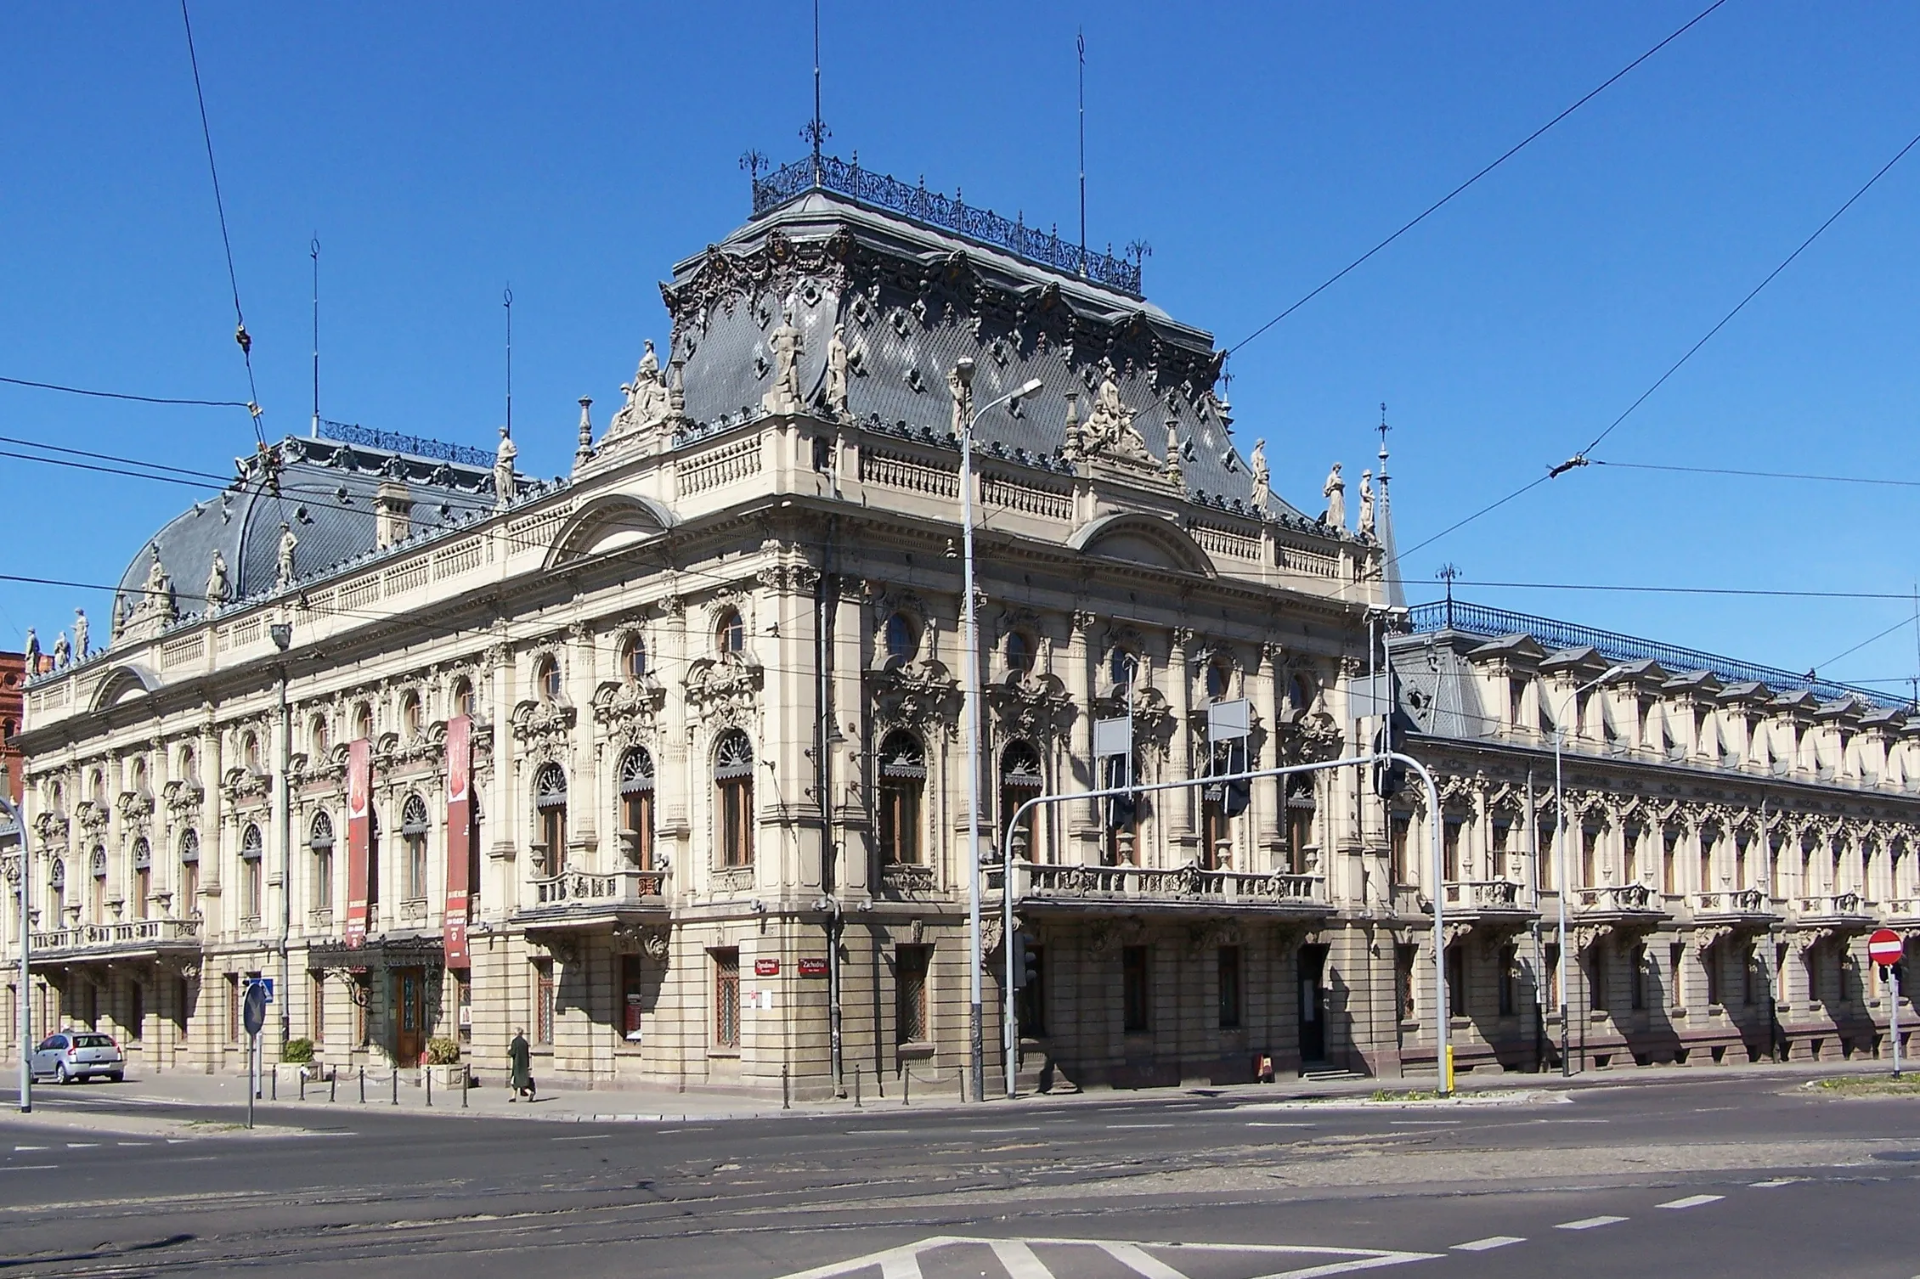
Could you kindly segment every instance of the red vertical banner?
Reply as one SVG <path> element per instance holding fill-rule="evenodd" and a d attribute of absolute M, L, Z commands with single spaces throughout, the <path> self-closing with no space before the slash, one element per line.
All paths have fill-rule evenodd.
<path fill-rule="evenodd" d="M 370 828 L 371 751 L 369 739 L 361 738 L 350 742 L 347 770 L 348 893 L 345 939 L 348 945 L 357 947 L 364 943 L 367 931 Z"/>
<path fill-rule="evenodd" d="M 470 891 L 469 874 L 472 835 L 471 756 L 471 719 L 463 714 L 448 721 L 445 743 L 448 773 L 447 804 L 446 896 L 443 929 L 443 943 L 447 968 L 462 969 L 470 967 L 467 943 L 467 915 Z"/>

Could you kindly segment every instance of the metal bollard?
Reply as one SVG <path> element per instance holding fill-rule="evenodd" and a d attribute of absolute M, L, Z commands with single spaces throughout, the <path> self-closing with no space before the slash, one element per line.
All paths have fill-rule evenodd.
<path fill-rule="evenodd" d="M 959 1090 L 959 1099 L 963 1102 L 968 1101 L 968 1090 L 967 1071 L 965 1067 L 958 1067 L 957 1071 Z"/>
<path fill-rule="evenodd" d="M 270 1091 L 270 1100 L 277 1101 L 277 1063 L 276 1068 L 271 1074 Z"/>
<path fill-rule="evenodd" d="M 427 1108 L 432 1108 L 432 1083 L 431 1064 L 423 1068 L 425 1078 L 426 1104 Z"/>
<path fill-rule="evenodd" d="M 470 1071 L 463 1062 L 461 1081 L 461 1108 L 468 1108 L 468 1094 L 471 1082 Z"/>
<path fill-rule="evenodd" d="M 857 1064 L 854 1068 L 854 1095 L 853 1099 L 855 1108 L 863 1108 L 861 1088 L 862 1069 Z"/>
<path fill-rule="evenodd" d="M 299 1100 L 304 1101 L 306 1077 L 306 1073 L 303 1067 L 299 1075 Z"/>
<path fill-rule="evenodd" d="M 905 1067 L 902 1072 L 902 1106 L 910 1105 L 910 1095 L 911 1073 L 910 1067 Z"/>
<path fill-rule="evenodd" d="M 392 1105 L 397 1107 L 399 1105 L 398 1096 L 398 1067 L 397 1064 L 392 1068 L 390 1077 L 392 1088 Z"/>
<path fill-rule="evenodd" d="M 336 1099 L 337 1091 L 337 1065 L 330 1070 L 328 1078 L 329 1088 L 329 1104 L 333 1103 Z"/>
<path fill-rule="evenodd" d="M 365 1066 L 364 1062 L 359 1071 L 359 1085 L 360 1101 L 363 1105 L 366 1100 L 366 1075 Z"/>
<path fill-rule="evenodd" d="M 782 1110 L 791 1110 L 789 1067 L 783 1065 L 782 1072 L 782 1091 L 783 1095 Z"/>

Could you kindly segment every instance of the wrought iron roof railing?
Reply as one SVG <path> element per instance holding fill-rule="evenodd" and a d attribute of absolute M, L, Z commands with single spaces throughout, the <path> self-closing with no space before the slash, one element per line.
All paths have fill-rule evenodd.
<path fill-rule="evenodd" d="M 1757 682 L 1779 691 L 1805 689 L 1830 702 L 1851 695 L 1880 707 L 1903 708 L 1911 704 L 1887 693 L 1828 680 L 1673 645 L 1455 599 L 1418 605 L 1410 610 L 1411 628 L 1418 634 L 1451 629 L 1492 639 L 1519 634 L 1529 635 L 1549 651 L 1589 646 L 1611 663 L 1653 659 L 1672 674 L 1705 670 L 1728 683 Z"/>
<path fill-rule="evenodd" d="M 759 216 L 812 189 L 830 191 L 939 230 L 954 232 L 989 247 L 1005 250 L 1027 261 L 1137 297 L 1141 296 L 1142 268 L 1139 250 L 1131 258 L 1090 251 L 1062 239 L 1058 234 L 1027 226 L 1021 216 L 1011 221 L 987 209 L 966 205 L 958 192 L 952 198 L 926 188 L 924 179 L 913 185 L 824 154 L 816 160 L 810 155 L 752 180 L 752 216 Z"/>
<path fill-rule="evenodd" d="M 400 433 L 377 430 L 361 426 L 322 419 L 319 424 L 326 438 L 339 442 L 435 459 L 461 465 L 490 468 L 495 460 L 493 453 L 483 449 Z"/>

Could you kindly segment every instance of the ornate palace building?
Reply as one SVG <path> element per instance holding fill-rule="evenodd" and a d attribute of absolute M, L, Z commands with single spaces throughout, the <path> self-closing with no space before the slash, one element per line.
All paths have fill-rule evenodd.
<path fill-rule="evenodd" d="M 84 1021 L 121 1037 L 137 1070 L 242 1070 L 241 983 L 254 974 L 280 979 L 267 1039 L 311 1038 L 323 1063 L 417 1066 L 433 1040 L 452 1040 L 486 1078 L 525 1027 L 543 1080 L 833 1090 L 853 1073 L 950 1072 L 968 1059 L 968 949 L 960 427 L 978 405 L 973 472 L 982 699 L 982 847 L 1015 853 L 1011 885 L 986 875 L 988 918 L 1011 890 L 1032 978 L 1016 999 L 1029 1083 L 1133 1086 L 1325 1065 L 1390 1075 L 1433 1062 L 1431 894 L 1442 891 L 1462 1065 L 1548 1063 L 1561 1038 L 1547 920 L 1557 890 L 1575 913 L 1571 1049 L 1593 1064 L 1874 1050 L 1886 1009 L 1857 945 L 1867 922 L 1914 910 L 1908 835 L 1920 803 L 1920 765 L 1903 711 L 1705 658 L 1672 661 L 1480 610 L 1445 623 L 1398 606 L 1385 477 L 1363 476 L 1352 528 L 1337 467 L 1310 517 L 1271 492 L 1264 446 L 1237 446 L 1213 340 L 1143 300 L 1138 260 L 1107 258 L 938 195 L 826 158 L 757 178 L 748 224 L 675 268 L 663 292 L 672 325 L 599 423 L 583 398 L 571 475 L 543 485 L 516 475 L 512 439 L 488 453 L 349 429 L 279 443 L 136 552 L 103 650 L 66 652 L 27 686 L 23 732 L 33 918 L 31 999 L 40 1028 Z M 1013 823 L 1030 797 L 1362 753 L 1375 736 L 1373 665 L 1394 669 L 1399 741 L 1443 775 L 1442 814 L 1424 813 L 1411 789 L 1380 799 L 1366 770 L 1049 807 Z M 1582 684 L 1629 657 L 1634 666 L 1579 697 L 1569 731 L 1567 877 L 1546 878 L 1555 710 Z M 1442 884 L 1415 853 L 1431 821 L 1445 822 Z M 1002 1009 L 998 962 L 985 982 L 989 1026 Z"/>

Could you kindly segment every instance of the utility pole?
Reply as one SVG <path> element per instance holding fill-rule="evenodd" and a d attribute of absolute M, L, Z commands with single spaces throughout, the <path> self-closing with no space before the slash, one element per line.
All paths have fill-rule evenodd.
<path fill-rule="evenodd" d="M 0 764 L 0 814 L 12 822 L 17 832 L 19 850 L 18 877 L 20 941 L 19 976 L 19 1112 L 31 1113 L 32 1075 L 30 1057 L 34 1046 L 30 988 L 30 895 L 31 863 L 28 831 L 23 806 L 12 803 L 9 769 Z"/>

